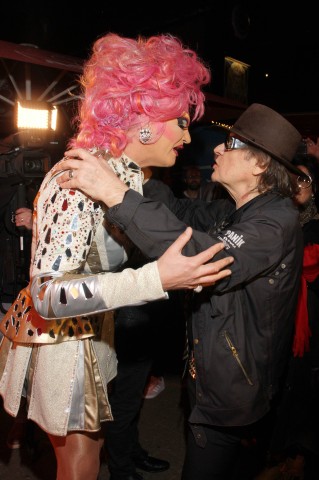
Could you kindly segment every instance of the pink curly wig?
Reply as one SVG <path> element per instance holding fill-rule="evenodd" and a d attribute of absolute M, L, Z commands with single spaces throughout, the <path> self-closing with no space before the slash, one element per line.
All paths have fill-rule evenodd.
<path fill-rule="evenodd" d="M 110 33 L 95 41 L 91 56 L 85 64 L 80 81 L 83 91 L 83 99 L 80 105 L 78 120 L 79 125 L 77 137 L 70 141 L 71 146 L 90 148 L 94 147 L 108 149 L 114 157 L 120 156 L 130 139 L 128 134 L 129 128 L 143 126 L 148 122 L 163 122 L 180 116 L 185 112 L 190 112 L 193 120 L 200 118 L 204 112 L 204 95 L 200 89 L 210 81 L 210 71 L 198 57 L 195 52 L 183 46 L 179 39 L 168 34 L 155 36 L 145 39 L 141 37 L 137 40 L 121 37 L 116 34 Z"/>

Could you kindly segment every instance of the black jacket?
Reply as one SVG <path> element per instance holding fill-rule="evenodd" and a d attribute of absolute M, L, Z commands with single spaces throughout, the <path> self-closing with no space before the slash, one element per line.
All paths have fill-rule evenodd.
<path fill-rule="evenodd" d="M 158 201 L 152 201 L 130 190 L 126 193 L 123 203 L 110 209 L 108 213 L 110 221 L 123 229 L 126 233 L 151 260 L 160 256 L 178 235 L 185 230 L 185 223 L 195 228 L 192 238 L 185 248 L 185 255 L 192 255 L 222 240 L 227 247 L 214 258 L 231 255 L 236 259 L 231 267 L 232 275 L 194 296 L 192 318 L 192 334 L 197 373 L 196 382 L 196 404 L 190 415 L 190 422 L 224 426 L 239 426 L 255 422 L 269 410 L 269 402 L 276 392 L 286 364 L 291 344 L 302 263 L 303 247 L 302 234 L 298 219 L 298 211 L 291 200 L 274 193 L 260 195 L 237 210 L 229 200 L 218 200 L 208 203 L 175 198 L 169 188 L 152 179 L 146 185 L 143 193 L 165 202 L 171 210 Z"/>

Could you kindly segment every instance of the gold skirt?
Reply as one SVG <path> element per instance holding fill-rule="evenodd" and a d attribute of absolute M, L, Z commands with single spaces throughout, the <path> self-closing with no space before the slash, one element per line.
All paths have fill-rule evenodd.
<path fill-rule="evenodd" d="M 5 409 L 12 415 L 16 414 L 16 401 L 20 399 L 22 395 L 27 397 L 28 411 L 28 418 L 34 421 L 45 431 L 51 434 L 64 436 L 70 431 L 84 431 L 91 432 L 100 430 L 101 422 L 108 421 L 113 419 L 107 393 L 108 383 L 115 377 L 117 363 L 113 343 L 114 329 L 112 312 L 106 312 L 100 333 L 94 337 L 53 344 L 18 344 L 6 338 L 2 340 L 0 360 L 1 394 L 3 396 Z"/>

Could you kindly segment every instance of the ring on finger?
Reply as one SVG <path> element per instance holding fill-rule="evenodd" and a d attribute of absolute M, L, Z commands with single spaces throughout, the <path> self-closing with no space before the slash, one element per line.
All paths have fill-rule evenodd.
<path fill-rule="evenodd" d="M 200 285 L 198 285 L 198 286 L 194 288 L 194 292 L 199 293 L 202 291 L 203 287 Z"/>
<path fill-rule="evenodd" d="M 71 180 L 73 177 L 74 172 L 73 171 L 71 168 L 69 171 L 69 179 Z"/>

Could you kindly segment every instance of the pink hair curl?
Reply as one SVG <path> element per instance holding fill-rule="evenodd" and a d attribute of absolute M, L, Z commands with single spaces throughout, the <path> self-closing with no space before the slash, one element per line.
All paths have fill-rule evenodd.
<path fill-rule="evenodd" d="M 79 124 L 78 135 L 69 144 L 73 146 L 87 148 L 97 147 L 109 150 L 114 157 L 120 156 L 129 141 L 128 131 L 133 127 L 145 124 L 145 120 L 152 122 L 162 122 L 178 117 L 191 110 L 193 120 L 200 118 L 204 112 L 204 95 L 200 89 L 210 81 L 210 71 L 191 49 L 183 47 L 180 40 L 170 34 L 154 36 L 147 39 L 141 38 L 137 40 L 121 37 L 117 34 L 109 33 L 96 41 L 93 46 L 92 54 L 85 64 L 83 74 L 80 80 L 83 91 L 83 99 L 80 105 L 78 118 Z"/>

